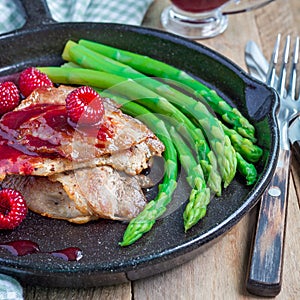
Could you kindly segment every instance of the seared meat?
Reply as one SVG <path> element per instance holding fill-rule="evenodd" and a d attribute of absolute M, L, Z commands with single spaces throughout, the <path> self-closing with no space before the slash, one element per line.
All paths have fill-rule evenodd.
<path fill-rule="evenodd" d="M 112 168 L 108 166 L 101 166 L 101 167 L 81 169 L 70 172 L 66 174 L 64 173 L 57 174 L 49 177 L 50 180 L 60 182 L 68 195 L 75 203 L 78 209 L 85 213 L 89 212 L 99 217 L 120 220 L 129 220 L 137 215 L 142 210 L 146 203 L 146 199 L 136 178 L 134 177 L 123 174 L 122 175 Z"/>
<path fill-rule="evenodd" d="M 53 158 L 29 155 L 12 147 L 6 147 L 4 143 L 1 146 L 1 137 L 0 140 L 0 150 L 1 154 L 0 161 L 0 182 L 8 175 L 16 174 L 25 175 L 48 176 L 54 174 L 81 168 L 108 165 L 119 171 L 123 171 L 130 175 L 135 175 L 139 173 L 148 166 L 148 161 L 151 157 L 152 153 L 149 146 L 152 142 L 156 144 L 155 140 L 150 139 L 146 142 L 142 142 L 131 148 L 109 155 L 105 155 L 98 157 L 91 158 L 90 160 L 79 162 L 57 157 Z"/>
<path fill-rule="evenodd" d="M 100 218 L 105 218 L 128 221 L 137 215 L 146 205 L 146 199 L 141 188 L 142 184 L 149 184 L 150 180 L 139 175 L 143 169 L 147 168 L 153 156 L 160 156 L 164 150 L 164 146 L 158 138 L 141 122 L 122 113 L 114 102 L 108 99 L 104 99 L 105 113 L 103 121 L 100 126 L 87 128 L 79 125 L 75 128 L 69 124 L 65 104 L 65 99 L 67 95 L 73 88 L 64 86 L 57 88 L 41 88 L 36 90 L 13 111 L 3 115 L 0 121 L 0 176 L 1 186 L 17 189 L 23 194 L 30 210 L 48 217 L 67 220 L 79 224 Z"/>
<path fill-rule="evenodd" d="M 42 88 L 35 91 L 13 111 L 6 114 L 0 119 L 0 151 L 6 153 L 4 157 L 0 157 L 0 180 L 4 178 L 6 174 L 20 174 L 46 176 L 57 173 L 78 168 L 100 165 L 109 165 L 118 170 L 124 171 L 132 175 L 140 173 L 147 165 L 148 160 L 155 155 L 160 156 L 164 150 L 164 146 L 148 128 L 136 119 L 122 113 L 111 100 L 105 98 L 105 116 L 100 127 L 89 128 L 79 127 L 75 129 L 68 123 L 65 105 L 65 98 L 72 88 L 61 86 L 57 88 Z"/>
<path fill-rule="evenodd" d="M 33 176 L 7 176 L 2 183 L 2 187 L 9 187 L 19 190 L 25 198 L 29 209 L 42 215 L 48 217 L 67 220 L 74 223 L 83 223 L 100 218 L 107 218 L 117 220 L 129 220 L 136 216 L 143 208 L 146 204 L 146 200 L 136 178 L 123 174 L 122 176 L 116 171 L 108 166 L 102 166 L 57 174 L 48 178 Z"/>
<path fill-rule="evenodd" d="M 81 224 L 98 218 L 88 213 L 85 214 L 76 208 L 75 202 L 70 199 L 59 182 L 50 182 L 47 177 L 23 176 L 13 175 L 15 176 L 7 176 L 1 184 L 3 188 L 11 188 L 19 190 L 23 194 L 29 209 L 44 216 L 58 219 L 62 219 Z"/>

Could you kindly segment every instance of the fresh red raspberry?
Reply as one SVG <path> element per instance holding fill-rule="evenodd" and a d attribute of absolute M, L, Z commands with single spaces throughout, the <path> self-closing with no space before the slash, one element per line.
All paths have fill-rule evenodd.
<path fill-rule="evenodd" d="M 41 72 L 37 69 L 33 67 L 30 67 L 26 69 L 20 74 L 19 81 L 19 88 L 24 97 L 28 97 L 36 88 L 41 87 L 52 87 L 53 85 L 52 81 L 51 81 L 47 75 Z"/>
<path fill-rule="evenodd" d="M 0 229 L 13 229 L 17 227 L 23 220 L 26 216 L 27 212 L 27 206 L 26 202 L 20 192 L 9 188 L 4 189 L 0 190 Z"/>
<path fill-rule="evenodd" d="M 79 123 L 82 125 L 95 125 L 100 123 L 103 117 L 104 113 L 104 109 L 103 100 L 95 90 L 88 86 L 82 86 L 69 93 L 66 99 L 66 107 L 68 116 L 71 122 L 75 123 Z"/>
<path fill-rule="evenodd" d="M 12 110 L 17 106 L 20 100 L 20 98 L 19 91 L 17 87 L 13 82 L 7 81 L 0 84 L 0 115 Z"/>

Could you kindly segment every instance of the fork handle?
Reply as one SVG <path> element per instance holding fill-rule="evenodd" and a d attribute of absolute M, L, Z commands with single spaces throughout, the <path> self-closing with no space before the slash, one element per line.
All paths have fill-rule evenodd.
<path fill-rule="evenodd" d="M 289 183 L 289 172 L 290 150 L 280 150 L 277 164 L 274 175 L 267 188 L 263 194 L 261 199 L 257 222 L 256 229 L 252 243 L 246 285 L 247 290 L 251 293 L 260 296 L 276 296 L 281 291 L 284 244 L 287 206 L 287 199 Z"/>

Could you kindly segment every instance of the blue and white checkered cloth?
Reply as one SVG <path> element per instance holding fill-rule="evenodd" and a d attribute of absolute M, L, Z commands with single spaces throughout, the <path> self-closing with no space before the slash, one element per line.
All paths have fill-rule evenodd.
<path fill-rule="evenodd" d="M 142 22 L 145 14 L 153 0 L 87 0 L 83 1 L 79 0 L 46 0 L 53 19 L 58 22 L 80 22 L 84 21 L 89 22 L 106 22 L 136 25 L 140 25 Z M 13 0 L 0 0 L 0 34 L 21 28 L 25 23 L 25 17 Z M 19 300 L 23 299 L 23 292 L 22 287 L 14 278 L 0 274 L 0 300 Z"/>
<path fill-rule="evenodd" d="M 16 280 L 11 277 L 6 275 L 0 274 L 0 299 L 3 300 L 19 300 L 23 299 L 23 291 L 22 287 Z"/>
<path fill-rule="evenodd" d="M 77 0 L 46 0 L 53 19 L 59 22 L 79 22 L 83 21 L 90 22 L 106 22 L 136 25 L 140 25 L 142 22 L 146 12 L 153 0 L 87 0 L 83 1 Z M 8 32 L 22 27 L 25 23 L 25 17 L 15 2 L 11 0 L 0 0 L 0 33 Z"/>

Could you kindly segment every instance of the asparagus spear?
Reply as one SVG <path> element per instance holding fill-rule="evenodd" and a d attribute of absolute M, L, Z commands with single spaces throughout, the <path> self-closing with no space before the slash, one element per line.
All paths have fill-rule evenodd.
<path fill-rule="evenodd" d="M 120 242 L 121 247 L 130 245 L 136 241 L 152 228 L 158 218 L 166 211 L 167 205 L 171 202 L 173 194 L 176 188 L 177 184 L 178 165 L 177 164 L 177 153 L 171 140 L 168 132 L 163 121 L 159 119 L 153 114 L 148 111 L 148 110 L 137 104 L 132 102 L 124 102 L 122 106 L 123 111 L 139 119 L 147 125 L 161 140 L 165 146 L 164 156 L 165 160 L 165 170 L 163 182 L 159 185 L 158 194 L 155 199 L 150 201 L 139 215 L 130 221 L 124 233 L 122 242 Z"/>
<path fill-rule="evenodd" d="M 246 183 L 247 185 L 251 185 L 255 183 L 257 179 L 257 171 L 254 165 L 250 163 L 248 163 L 238 152 L 236 153 L 237 159 L 237 168 L 240 173 L 246 178 Z"/>
<path fill-rule="evenodd" d="M 249 139 L 245 138 L 238 134 L 235 130 L 231 129 L 230 130 L 227 126 L 220 122 L 225 134 L 230 138 L 232 144 L 236 151 L 240 153 L 244 158 L 251 162 L 257 162 L 263 154 L 263 150 L 258 146 L 253 144 Z"/>
<path fill-rule="evenodd" d="M 148 89 L 138 84 L 132 80 L 123 78 L 116 75 L 98 71 L 86 69 L 72 68 L 46 67 L 41 67 L 40 70 L 48 75 L 53 82 L 68 84 L 81 84 L 93 86 L 104 89 L 110 88 L 113 91 L 138 102 L 150 109 L 157 111 L 162 114 L 166 115 L 177 120 L 178 123 L 184 123 L 186 118 L 181 112 L 164 98 L 160 96 Z M 219 168 L 225 187 L 229 184 L 235 175 L 236 167 L 236 159 L 231 146 L 225 143 L 225 137 L 222 130 L 220 132 L 220 127 L 217 120 L 207 111 L 203 113 L 198 110 L 202 108 L 202 106 L 194 108 L 197 113 L 202 116 L 201 122 L 204 126 L 210 136 L 210 143 L 216 155 Z M 211 126 L 210 119 L 213 121 Z"/>
<path fill-rule="evenodd" d="M 146 74 L 158 77 L 170 79 L 177 81 L 194 90 L 195 96 L 199 97 L 208 103 L 217 114 L 221 115 L 222 119 L 232 125 L 237 132 L 255 142 L 255 129 L 243 115 L 235 108 L 233 108 L 215 92 L 185 72 L 165 63 L 151 58 L 147 56 L 142 55 L 119 49 L 98 43 L 82 39 L 79 44 L 91 49 L 94 51 L 116 60 L 130 66 L 135 69 Z"/>
<path fill-rule="evenodd" d="M 256 162 L 262 154 L 262 149 L 255 145 L 253 145 L 251 141 L 241 136 L 235 131 L 226 127 L 225 125 L 220 122 L 221 126 L 224 127 L 224 131 L 233 142 L 232 145 L 252 162 Z M 199 149 L 204 151 L 208 151 L 205 158 L 200 159 L 202 169 L 206 171 L 208 177 L 206 177 L 207 184 L 214 193 L 219 197 L 221 193 L 220 182 L 220 178 L 218 173 L 213 170 L 217 169 L 215 154 L 209 150 L 204 144 Z M 236 161 L 235 163 L 238 171 L 246 178 L 247 185 L 252 185 L 257 180 L 257 172 L 255 167 L 253 164 L 249 163 L 236 151 L 232 154 L 232 150 L 224 153 L 227 155 L 236 155 L 236 158 L 230 158 L 229 160 Z M 184 116 L 184 123 L 173 122 L 173 119 L 168 119 L 185 138 L 192 137 L 190 144 L 193 148 L 193 144 L 205 143 L 205 138 L 203 135 L 201 130 L 197 131 L 192 122 Z M 232 147 L 227 137 L 226 136 L 226 147 Z M 116 98 L 113 95 L 108 93 L 107 96 Z M 198 134 L 198 140 L 195 134 Z M 159 113 L 159 110 L 154 111 Z"/>
<path fill-rule="evenodd" d="M 169 130 L 180 161 L 187 174 L 187 180 L 192 189 L 189 199 L 189 202 L 184 212 L 184 227 L 186 231 L 197 223 L 200 219 L 204 217 L 206 213 L 206 208 L 210 200 L 210 191 L 206 186 L 204 176 L 200 165 L 197 163 L 188 147 L 180 136 L 175 130 L 172 125 Z M 122 104 L 122 111 L 139 119 L 149 126 L 157 135 L 163 141 L 167 133 L 165 132 L 166 127 L 163 128 L 163 121 L 157 118 L 146 109 L 139 105 L 133 102 L 127 101 L 124 99 L 118 98 L 117 102 Z M 162 215 L 165 209 L 160 208 L 155 210 L 157 205 L 151 203 L 148 210 L 147 205 L 145 209 L 140 215 L 130 222 L 129 226 L 124 235 L 124 240 L 128 239 L 133 240 L 133 236 L 138 236 L 132 232 L 141 231 L 146 232 L 145 230 L 152 227 L 154 223 L 153 220 Z M 148 218 L 149 210 L 152 212 L 150 220 Z M 160 135 L 162 131 L 165 135 Z M 159 123 L 160 127 L 156 127 Z"/>
<path fill-rule="evenodd" d="M 190 194 L 189 201 L 184 211 L 183 217 L 184 221 L 184 227 L 186 231 L 196 224 L 198 223 L 198 221 L 204 217 L 206 213 L 208 203 L 210 202 L 210 190 L 206 186 L 201 166 L 197 164 L 190 150 L 181 137 L 175 130 L 173 126 L 169 130 L 169 131 L 178 153 L 179 159 L 187 174 L 187 180 L 192 189 Z"/>
<path fill-rule="evenodd" d="M 112 59 L 78 44 L 70 40 L 65 44 L 65 46 L 62 54 L 62 58 L 67 61 L 88 69 L 95 69 L 101 71 L 105 71 L 111 73 L 116 74 L 120 76 L 124 76 L 130 74 L 133 76 L 140 77 L 142 74 L 129 66 Z"/>
<path fill-rule="evenodd" d="M 185 122 L 183 123 L 176 122 L 174 119 L 167 119 L 176 129 L 187 141 L 192 149 L 195 148 L 197 156 L 197 159 L 201 166 L 204 173 L 204 177 L 207 183 L 207 185 L 211 190 L 214 193 L 218 196 L 220 196 L 222 191 L 221 183 L 222 181 L 218 168 L 217 163 L 217 159 L 213 151 L 209 147 L 203 134 L 201 129 L 196 127 L 188 118 L 184 116 Z"/>

